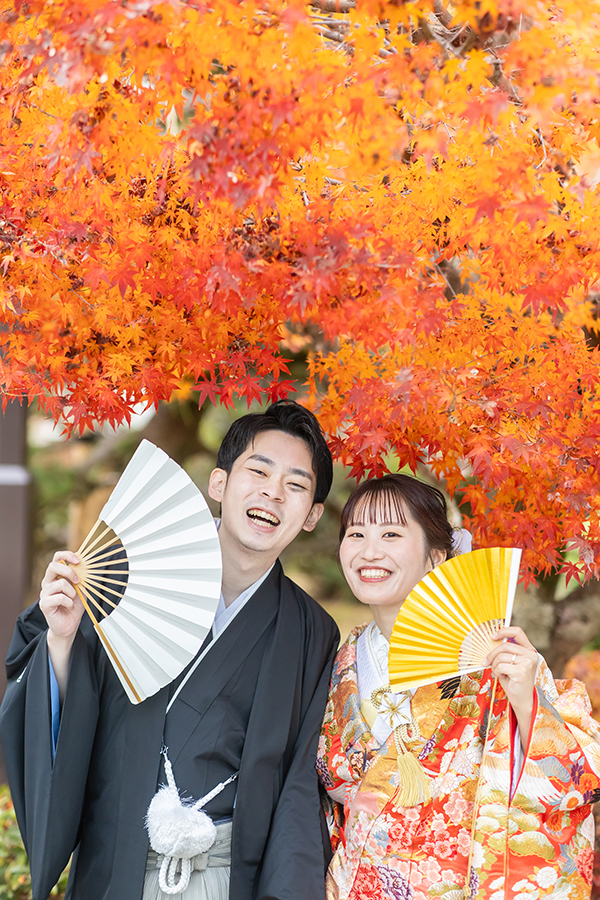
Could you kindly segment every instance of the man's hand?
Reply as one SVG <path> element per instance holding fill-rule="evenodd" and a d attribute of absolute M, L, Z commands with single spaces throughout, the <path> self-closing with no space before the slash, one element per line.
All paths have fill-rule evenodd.
<path fill-rule="evenodd" d="M 47 644 L 55 674 L 57 679 L 61 701 L 65 693 L 71 648 L 83 614 L 84 608 L 73 585 L 79 581 L 78 574 L 66 563 L 77 564 L 81 561 L 75 553 L 66 550 L 56 552 L 43 577 L 39 604 L 48 624 Z"/>
<path fill-rule="evenodd" d="M 517 719 L 522 743 L 525 752 L 532 718 L 534 689 L 539 655 L 521 628 L 514 626 L 499 629 L 493 640 L 503 641 L 488 654 L 487 661 L 491 667 L 493 676 L 497 677 L 505 692 Z"/>

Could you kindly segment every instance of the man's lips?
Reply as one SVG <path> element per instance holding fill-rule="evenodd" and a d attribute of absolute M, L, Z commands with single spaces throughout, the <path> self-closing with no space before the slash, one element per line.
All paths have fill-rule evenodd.
<path fill-rule="evenodd" d="M 358 570 L 359 577 L 363 581 L 367 581 L 371 582 L 380 581 L 387 578 L 392 574 L 389 570 L 377 567 L 363 567 Z"/>
<path fill-rule="evenodd" d="M 254 523 L 264 527 L 270 527 L 268 528 L 277 527 L 280 523 L 279 518 L 272 513 L 268 511 L 257 508 L 252 508 L 247 511 L 247 515 Z"/>

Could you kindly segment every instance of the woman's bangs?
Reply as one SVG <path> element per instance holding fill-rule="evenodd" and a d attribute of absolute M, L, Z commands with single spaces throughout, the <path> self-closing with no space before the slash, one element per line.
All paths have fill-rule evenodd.
<path fill-rule="evenodd" d="M 382 524 L 380 523 L 400 524 L 406 527 L 406 512 L 402 497 L 399 492 L 392 490 L 386 485 L 386 489 L 369 491 L 359 499 L 353 511 L 349 525 Z"/>

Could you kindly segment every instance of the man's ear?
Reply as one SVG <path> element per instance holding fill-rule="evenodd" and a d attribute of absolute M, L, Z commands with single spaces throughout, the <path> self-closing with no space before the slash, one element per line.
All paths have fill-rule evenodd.
<path fill-rule="evenodd" d="M 209 496 L 214 500 L 220 503 L 222 500 L 227 481 L 228 476 L 226 471 L 216 467 L 211 473 L 209 478 L 208 491 Z"/>
<path fill-rule="evenodd" d="M 303 526 L 303 530 L 310 532 L 315 528 L 324 511 L 324 505 L 321 503 L 314 503 Z"/>

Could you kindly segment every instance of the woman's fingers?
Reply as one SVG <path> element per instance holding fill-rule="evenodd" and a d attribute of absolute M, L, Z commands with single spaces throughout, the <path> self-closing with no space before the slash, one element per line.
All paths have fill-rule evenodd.
<path fill-rule="evenodd" d="M 521 629 L 513 628 L 509 629 L 502 629 L 497 635 L 499 642 L 497 646 L 487 654 L 487 664 L 492 668 L 492 674 L 496 677 L 503 676 L 510 679 L 514 682 L 525 682 L 533 687 L 538 661 L 537 652 Z M 505 637 L 512 640 L 501 640 Z M 519 634 L 515 634 L 518 630 Z"/>
<path fill-rule="evenodd" d="M 508 654 L 502 653 L 494 657 L 490 664 L 494 676 L 504 675 L 514 680 L 519 680 L 523 676 L 529 678 L 532 672 L 534 676 L 537 668 L 537 653 L 535 659 L 528 655 Z"/>
<path fill-rule="evenodd" d="M 496 646 L 488 653 L 487 664 L 491 667 L 492 675 L 499 680 L 517 716 L 520 728 L 526 729 L 525 736 L 528 732 L 533 706 L 533 695 L 538 662 L 537 652 L 521 628 L 515 626 L 499 629 L 495 636 Z"/>
<path fill-rule="evenodd" d="M 495 640 L 507 640 L 515 644 L 531 650 L 535 649 L 522 629 L 517 626 L 508 626 L 499 629 L 495 636 Z"/>
<path fill-rule="evenodd" d="M 487 664 L 492 665 L 497 658 L 501 657 L 503 662 L 516 662 L 518 657 L 525 657 L 529 659 L 535 659 L 537 665 L 537 652 L 521 628 L 517 626 L 511 626 L 500 629 L 495 635 L 494 642 L 498 644 L 487 654 Z"/>

